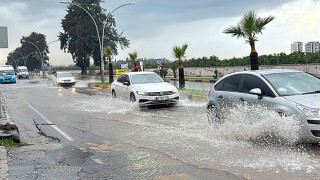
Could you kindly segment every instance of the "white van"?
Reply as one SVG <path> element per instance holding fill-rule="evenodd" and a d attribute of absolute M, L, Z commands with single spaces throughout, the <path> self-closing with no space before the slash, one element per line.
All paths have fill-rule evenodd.
<path fill-rule="evenodd" d="M 28 70 L 26 66 L 18 66 L 17 69 L 17 75 L 18 79 L 23 78 L 29 78 L 29 74 Z"/>

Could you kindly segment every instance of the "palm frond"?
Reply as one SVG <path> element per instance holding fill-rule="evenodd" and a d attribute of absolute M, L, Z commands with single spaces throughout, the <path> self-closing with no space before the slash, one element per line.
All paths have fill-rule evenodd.
<path fill-rule="evenodd" d="M 129 53 L 129 56 L 132 61 L 135 61 L 137 58 L 137 51 L 132 52 L 134 53 Z"/>
<path fill-rule="evenodd" d="M 275 17 L 273 16 L 269 16 L 265 18 L 257 18 L 256 23 L 256 27 L 259 33 L 262 33 L 262 29 L 263 30 L 265 29 L 265 25 L 272 21 Z"/>
<path fill-rule="evenodd" d="M 105 56 L 109 56 L 107 57 L 112 56 L 112 50 L 111 46 L 108 46 L 104 48 L 104 52 Z"/>
<path fill-rule="evenodd" d="M 188 48 L 188 44 L 183 44 L 182 47 L 174 46 L 173 49 L 173 53 L 174 57 L 178 59 L 180 61 L 182 61 L 183 58 L 185 58 L 186 49 Z"/>

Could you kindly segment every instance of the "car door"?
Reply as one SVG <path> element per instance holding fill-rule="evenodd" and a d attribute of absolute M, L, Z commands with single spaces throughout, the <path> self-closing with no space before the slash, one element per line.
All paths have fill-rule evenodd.
<path fill-rule="evenodd" d="M 234 74 L 223 79 L 218 83 L 214 86 L 216 99 L 217 104 L 216 105 L 218 109 L 218 112 L 224 113 L 224 111 L 226 111 L 237 103 L 239 102 L 240 96 L 242 94 L 240 91 L 240 85 L 242 77 L 242 74 Z"/>
<path fill-rule="evenodd" d="M 244 74 L 243 77 L 242 83 L 240 87 L 240 90 L 242 93 L 239 100 L 242 102 L 246 103 L 251 106 L 258 106 L 256 105 L 271 107 L 271 105 L 275 99 L 275 97 L 276 97 L 274 93 L 264 80 L 260 77 L 252 74 Z M 259 88 L 260 89 L 262 94 L 261 95 L 251 94 L 250 91 L 255 88 Z"/>
<path fill-rule="evenodd" d="M 128 99 L 130 98 L 131 87 L 130 89 L 131 84 L 130 80 L 129 75 L 125 74 L 124 77 L 124 78 L 123 82 L 126 83 L 126 84 L 127 85 L 123 84 L 122 92 L 124 97 Z"/>
<path fill-rule="evenodd" d="M 113 84 L 113 89 L 115 90 L 116 96 L 121 97 L 123 97 L 122 86 L 123 86 L 124 74 L 122 75 L 120 75 L 118 79 L 117 77 L 117 81 L 114 83 Z"/>

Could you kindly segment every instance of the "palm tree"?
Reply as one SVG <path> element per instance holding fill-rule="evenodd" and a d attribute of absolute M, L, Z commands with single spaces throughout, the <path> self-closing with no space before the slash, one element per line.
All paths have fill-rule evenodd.
<path fill-rule="evenodd" d="M 257 70 L 259 69 L 258 54 L 256 51 L 255 46 L 255 41 L 258 41 L 257 36 L 258 34 L 262 34 L 262 30 L 266 29 L 265 28 L 265 25 L 272 21 L 275 17 L 271 16 L 265 18 L 257 17 L 253 10 L 245 13 L 241 20 L 237 25 L 233 26 L 229 26 L 224 32 L 225 33 L 233 35 L 231 36 L 235 36 L 238 38 L 243 37 L 250 44 L 251 48 L 250 58 L 251 70 Z"/>
<path fill-rule="evenodd" d="M 132 53 L 129 53 L 129 56 L 132 62 L 132 70 L 133 72 L 137 72 L 138 70 L 138 65 L 136 59 L 137 61 L 137 52 L 136 51 Z"/>
<path fill-rule="evenodd" d="M 183 44 L 182 47 L 174 46 L 173 49 L 173 53 L 174 57 L 178 59 L 179 76 L 179 88 L 182 89 L 185 87 L 184 69 L 183 66 L 183 60 L 185 57 L 186 50 L 188 46 L 188 44 Z"/>
<path fill-rule="evenodd" d="M 109 83 L 112 83 L 113 81 L 113 67 L 111 59 L 112 59 L 112 50 L 111 46 L 107 46 L 107 48 L 106 46 L 104 50 L 104 54 L 107 58 L 108 56 L 109 62 Z"/>

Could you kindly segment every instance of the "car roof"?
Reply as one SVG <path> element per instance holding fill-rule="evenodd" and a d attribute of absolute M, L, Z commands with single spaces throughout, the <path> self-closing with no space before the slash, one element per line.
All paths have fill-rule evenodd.
<path fill-rule="evenodd" d="M 154 72 L 149 72 L 145 71 L 141 72 L 142 71 L 138 72 L 127 72 L 126 74 L 130 75 L 139 74 L 157 74 Z"/>
<path fill-rule="evenodd" d="M 262 70 L 256 70 L 244 71 L 232 73 L 233 74 L 252 74 L 259 75 L 274 74 L 284 73 L 297 72 L 303 72 L 301 71 L 289 69 L 264 69 Z"/>
<path fill-rule="evenodd" d="M 60 72 L 55 72 L 58 73 L 72 73 L 68 71 L 58 71 Z"/>

